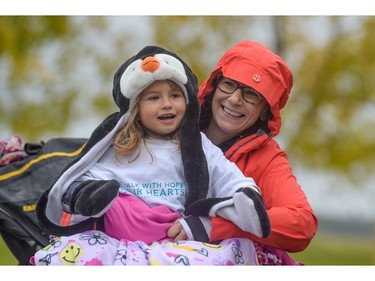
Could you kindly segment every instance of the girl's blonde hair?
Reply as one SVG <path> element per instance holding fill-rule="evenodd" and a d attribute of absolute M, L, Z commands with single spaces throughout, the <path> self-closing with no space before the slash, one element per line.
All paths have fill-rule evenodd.
<path fill-rule="evenodd" d="M 130 115 L 124 126 L 115 133 L 113 140 L 113 144 L 115 152 L 115 156 L 118 161 L 120 156 L 126 156 L 132 154 L 137 148 L 138 150 L 136 156 L 128 161 L 130 163 L 136 160 L 139 156 L 141 152 L 141 140 L 143 143 L 146 136 L 143 126 L 138 117 L 139 113 L 139 104 L 142 93 L 142 91 L 136 98 L 135 102 Z M 180 138 L 180 130 L 178 129 L 169 136 L 169 139 L 179 144 Z M 181 90 L 179 86 L 175 82 L 171 80 L 166 80 L 171 88 L 176 89 L 176 87 Z M 151 151 L 147 149 L 152 157 L 153 158 Z M 148 146 L 145 144 L 146 148 Z"/>

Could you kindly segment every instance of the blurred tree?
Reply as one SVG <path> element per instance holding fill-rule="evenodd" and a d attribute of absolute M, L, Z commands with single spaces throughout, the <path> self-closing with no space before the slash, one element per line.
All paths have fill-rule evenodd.
<path fill-rule="evenodd" d="M 47 41 L 53 39 L 68 36 L 69 22 L 67 17 L 62 17 L 58 16 L 54 17 L 26 17 L 20 16 L 8 17 L 4 16 L 0 18 L 0 56 L 6 56 L 10 61 L 10 69 L 13 80 L 22 80 L 28 75 L 26 71 L 29 65 L 33 65 L 38 62 L 33 58 L 33 53 Z"/>
<path fill-rule="evenodd" d="M 4 75 L 7 76 L 6 83 L 2 85 L 1 92 L 0 115 L 2 122 L 9 124 L 13 131 L 23 134 L 32 139 L 39 136 L 47 127 L 51 130 L 60 130 L 64 128 L 73 96 L 69 94 L 62 99 L 50 92 L 43 95 L 44 87 L 51 91 L 52 87 L 52 79 L 42 64 L 40 51 L 44 46 L 57 38 L 64 39 L 68 39 L 69 35 L 69 20 L 65 17 L 28 17 L 16 16 L 14 17 L 0 17 L 0 51 L 1 63 L 7 67 L 3 67 L 7 70 Z M 35 89 L 30 89 L 27 84 L 34 84 Z M 35 78 L 39 75 L 39 79 Z M 52 108 L 56 110 L 48 110 Z"/>
<path fill-rule="evenodd" d="M 313 45 L 307 41 L 303 60 L 295 72 L 295 85 L 293 97 L 286 111 L 285 116 L 289 123 L 288 130 L 288 145 L 286 149 L 294 157 L 311 167 L 340 172 L 357 183 L 373 173 L 375 154 L 375 131 L 370 128 L 375 128 L 375 93 L 375 52 L 375 18 L 337 17 L 329 17 L 327 33 L 328 32 L 328 43 L 321 46 Z M 300 36 L 304 30 L 300 30 Z"/>
<path fill-rule="evenodd" d="M 256 38 L 259 32 L 268 32 L 269 42 L 262 42 L 286 60 L 291 67 L 295 78 L 295 84 L 287 109 L 283 111 L 283 128 L 280 134 L 289 156 L 308 166 L 339 171 L 353 179 L 358 180 L 372 173 L 375 157 L 375 133 L 368 128 L 374 127 L 374 89 L 375 55 L 373 51 L 375 47 L 375 18 L 325 17 L 289 17 L 285 16 L 265 17 L 234 17 L 230 16 L 214 17 L 155 17 L 153 23 L 155 41 L 168 47 L 187 59 L 200 80 L 203 81 L 224 51 L 237 41 Z M 314 20 L 320 20 L 321 24 L 315 26 L 322 28 L 321 33 L 329 33 L 326 44 L 316 37 L 312 31 Z"/>
<path fill-rule="evenodd" d="M 375 156 L 374 116 L 375 60 L 375 17 L 233 16 L 165 16 L 137 17 L 128 16 L 124 17 L 0 17 L 0 130 L 6 126 L 10 131 L 29 140 L 35 140 L 68 132 L 79 119 L 85 128 L 88 121 L 96 124 L 115 110 L 111 95 L 113 74 L 121 63 L 145 45 L 158 44 L 176 52 L 189 63 L 201 83 L 223 53 L 235 43 L 242 40 L 255 40 L 266 45 L 286 60 L 294 73 L 295 83 L 286 109 L 282 111 L 283 126 L 279 137 L 283 147 L 294 162 L 322 169 L 339 171 L 355 180 L 361 179 L 372 173 Z"/>
<path fill-rule="evenodd" d="M 36 141 L 49 136 L 55 136 L 69 130 L 69 126 L 77 120 L 83 119 L 84 115 L 98 115 L 99 120 L 114 110 L 111 98 L 112 80 L 113 72 L 127 55 L 126 49 L 127 39 L 131 40 L 131 36 L 125 32 L 111 39 L 112 33 L 108 31 L 108 20 L 104 17 L 11 16 L 1 16 L 0 21 L 0 116 L 0 126 L 6 126 L 10 132 L 20 135 L 29 141 Z M 116 52 L 124 56 L 119 59 Z"/>
<path fill-rule="evenodd" d="M 158 16 L 152 18 L 153 35 L 155 43 L 164 46 L 168 49 L 172 50 L 188 62 L 192 69 L 200 80 L 204 79 L 206 74 L 210 71 L 212 66 L 216 63 L 220 55 L 228 48 L 236 42 L 244 39 L 250 37 L 250 31 L 255 22 L 253 17 L 230 16 L 223 16 L 219 17 L 211 16 Z"/>

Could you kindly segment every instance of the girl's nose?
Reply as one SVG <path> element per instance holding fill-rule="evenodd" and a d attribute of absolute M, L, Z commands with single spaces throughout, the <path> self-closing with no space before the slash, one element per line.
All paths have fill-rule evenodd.
<path fill-rule="evenodd" d="M 169 98 L 167 97 L 163 97 L 162 100 L 162 106 L 163 108 L 167 108 L 171 107 L 171 102 Z"/>

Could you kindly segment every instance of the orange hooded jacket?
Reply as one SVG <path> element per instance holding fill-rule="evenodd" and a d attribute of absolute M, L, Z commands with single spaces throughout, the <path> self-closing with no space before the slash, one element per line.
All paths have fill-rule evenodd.
<path fill-rule="evenodd" d="M 219 217 L 213 217 L 210 241 L 215 241 L 233 237 L 246 237 L 262 244 L 292 252 L 303 251 L 309 244 L 313 238 L 318 228 L 318 222 L 304 192 L 294 176 L 286 154 L 273 138 L 279 133 L 281 126 L 280 110 L 286 105 L 293 83 L 293 76 L 285 62 L 278 56 L 260 44 L 252 41 L 243 41 L 230 48 L 222 57 L 208 78 L 202 83 L 198 94 L 201 107 L 201 123 L 203 127 L 212 116 L 211 107 L 209 103 L 215 90 L 215 80 L 218 74 L 222 73 L 225 77 L 235 80 L 252 87 L 262 94 L 269 104 L 273 118 L 268 121 L 266 130 L 257 128 L 235 142 L 225 153 L 226 157 L 237 165 L 245 175 L 253 178 L 260 188 L 271 223 L 271 234 L 266 238 L 260 238 L 243 231 L 234 224 Z"/>

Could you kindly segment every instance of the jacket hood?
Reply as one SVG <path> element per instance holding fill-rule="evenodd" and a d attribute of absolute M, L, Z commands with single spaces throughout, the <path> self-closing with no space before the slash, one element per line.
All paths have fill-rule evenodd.
<path fill-rule="evenodd" d="M 158 46 L 147 46 L 124 63 L 115 74 L 113 88 L 113 97 L 120 110 L 120 115 L 124 115 L 122 122 L 126 122 L 133 106 L 136 96 L 155 81 L 168 79 L 173 81 L 178 84 L 185 94 L 187 105 L 186 112 L 180 128 L 181 152 L 186 179 L 189 187 L 186 206 L 198 199 L 206 197 L 208 188 L 208 171 L 205 157 L 202 146 L 199 124 L 200 105 L 197 98 L 198 88 L 198 82 L 196 76 L 189 67 L 178 55 Z"/>
<path fill-rule="evenodd" d="M 228 78 L 238 81 L 251 87 L 264 96 L 270 107 L 273 118 L 267 122 L 271 134 L 275 136 L 279 133 L 281 126 L 281 120 L 280 111 L 285 105 L 289 97 L 290 92 L 293 85 L 293 77 L 289 68 L 283 59 L 261 44 L 253 41 L 248 40 L 240 42 L 229 49 L 225 52 L 207 79 L 202 84 L 199 90 L 199 102 L 203 105 L 204 101 L 214 93 L 215 89 L 215 79 L 219 73 Z M 212 110 L 202 105 L 202 113 L 207 115 L 207 110 Z"/>

